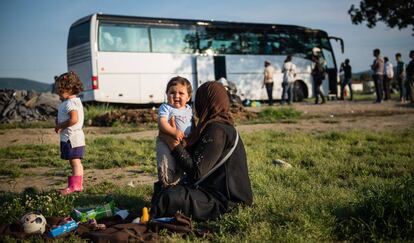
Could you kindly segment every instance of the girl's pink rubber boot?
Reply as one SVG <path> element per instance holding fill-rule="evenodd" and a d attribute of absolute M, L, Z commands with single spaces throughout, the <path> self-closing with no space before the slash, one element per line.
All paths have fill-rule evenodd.
<path fill-rule="evenodd" d="M 68 195 L 75 192 L 81 192 L 83 189 L 83 176 L 69 176 L 68 179 L 68 187 L 64 189 L 59 190 L 59 191 L 61 194 L 62 195 Z"/>

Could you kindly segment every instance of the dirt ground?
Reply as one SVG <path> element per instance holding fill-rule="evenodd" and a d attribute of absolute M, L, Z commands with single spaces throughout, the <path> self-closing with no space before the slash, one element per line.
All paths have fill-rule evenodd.
<path fill-rule="evenodd" d="M 323 105 L 314 105 L 310 103 L 304 103 L 292 104 L 293 108 L 302 112 L 302 118 L 292 122 L 281 122 L 269 124 L 238 125 L 237 129 L 242 132 L 249 133 L 267 129 L 290 132 L 313 132 L 335 130 L 341 130 L 358 129 L 370 131 L 396 131 L 414 127 L 414 105 L 408 104 L 403 105 L 395 101 L 391 101 L 377 104 L 367 101 L 350 102 L 346 101 L 331 101 Z M 0 176 L 0 191 L 8 191 L 19 192 L 29 186 L 44 190 L 59 188 L 65 185 L 65 175 L 60 171 L 50 171 L 50 168 L 30 168 L 22 170 L 24 174 L 29 176 L 24 176 L 13 179 L 4 176 Z M 119 185 L 134 186 L 153 183 L 156 179 L 155 177 L 141 172 L 138 166 L 100 170 L 85 170 L 85 186 L 106 181 L 110 181 Z M 0 148 L 25 144 L 58 144 L 58 137 L 52 129 L 11 129 L 0 131 Z M 85 133 L 89 140 L 99 137 L 127 138 L 140 139 L 145 138 L 150 139 L 155 138 L 157 131 L 153 130 L 140 132 L 117 134 L 110 134 L 110 128 L 96 127 L 85 127 Z M 249 108 L 246 110 L 256 112 L 268 106 L 265 105 L 259 108 Z M 48 170 L 48 175 L 43 174 Z"/>

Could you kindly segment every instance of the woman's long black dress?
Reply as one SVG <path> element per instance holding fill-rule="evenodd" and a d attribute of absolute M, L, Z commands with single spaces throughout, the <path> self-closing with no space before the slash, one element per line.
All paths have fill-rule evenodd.
<path fill-rule="evenodd" d="M 177 164 L 184 170 L 192 183 L 178 185 L 166 189 L 158 193 L 154 193 L 152 201 L 152 214 L 157 217 L 173 216 L 178 210 L 196 220 L 202 220 L 213 219 L 228 211 L 237 204 L 242 204 L 251 205 L 253 200 L 250 180 L 248 174 L 247 160 L 244 145 L 240 138 L 234 151 L 227 161 L 214 172 L 207 177 L 199 186 L 199 188 L 195 188 L 192 184 L 208 172 L 230 151 L 234 144 L 236 137 L 236 131 L 234 127 L 229 125 L 214 122 L 207 125 L 203 131 L 198 141 L 187 151 L 183 146 L 179 145 L 172 151 L 172 155 L 176 160 Z"/>

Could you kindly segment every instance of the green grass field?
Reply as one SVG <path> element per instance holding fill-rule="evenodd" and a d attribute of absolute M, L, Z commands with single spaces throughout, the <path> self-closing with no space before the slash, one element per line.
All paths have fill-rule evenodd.
<path fill-rule="evenodd" d="M 200 238 L 191 233 L 185 240 L 175 236 L 164 236 L 173 240 L 228 242 L 300 242 L 341 241 L 414 241 L 414 151 L 412 147 L 414 143 L 414 128 L 403 132 L 372 132 L 360 131 L 308 133 L 265 131 L 241 135 L 246 147 L 249 164 L 249 171 L 254 194 L 254 205 L 250 207 L 240 207 L 218 220 L 196 224 L 196 229 L 208 229 L 212 232 Z M 119 208 L 128 209 L 131 214 L 138 216 L 142 206 L 149 206 L 152 189 L 151 185 L 135 187 L 119 187 L 109 180 L 93 187 L 88 187 L 84 193 L 74 196 L 62 197 L 50 191 L 39 192 L 30 188 L 21 194 L 7 193 L 0 193 L 0 218 L 3 223 L 13 222 L 29 211 L 36 210 L 41 212 L 46 216 L 67 216 L 73 207 L 89 206 L 104 203 L 108 195 L 112 197 Z M 99 168 L 121 167 L 138 164 L 147 172 L 156 174 L 154 140 L 144 140 L 100 138 L 87 141 L 89 153 L 84 161 L 85 168 Z M 43 145 L 41 146 L 20 146 L 0 149 L 0 172 L 2 176 L 15 177 L 24 176 L 20 170 L 25 167 L 44 166 L 55 168 L 68 167 L 65 161 L 58 162 L 58 145 Z M 294 166 L 288 170 L 272 164 L 274 159 L 283 159 Z M 81 241 L 75 235 L 70 240 Z"/>

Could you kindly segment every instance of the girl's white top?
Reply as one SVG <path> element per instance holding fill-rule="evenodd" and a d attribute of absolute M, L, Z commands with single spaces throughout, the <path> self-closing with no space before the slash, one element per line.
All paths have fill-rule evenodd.
<path fill-rule="evenodd" d="M 85 138 L 84 133 L 82 129 L 84 121 L 84 112 L 82 103 L 80 99 L 76 97 L 77 98 L 71 98 L 64 101 L 59 105 L 58 112 L 58 124 L 66 121 L 70 118 L 69 111 L 76 110 L 78 114 L 78 122 L 72 126 L 69 127 L 60 131 L 60 141 L 65 142 L 70 141 L 72 147 L 76 147 L 85 146 Z"/>
<path fill-rule="evenodd" d="M 285 62 L 283 66 L 283 71 L 284 73 L 283 78 L 283 82 L 291 83 L 295 81 L 296 67 L 296 65 L 291 62 Z"/>

